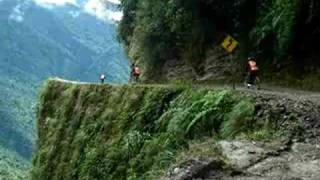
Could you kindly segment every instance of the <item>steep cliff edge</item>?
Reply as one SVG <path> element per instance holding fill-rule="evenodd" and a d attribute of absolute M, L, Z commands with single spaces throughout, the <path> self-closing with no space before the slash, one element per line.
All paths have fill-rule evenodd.
<path fill-rule="evenodd" d="M 274 179 L 293 178 L 310 179 L 319 177 L 320 167 L 319 141 L 320 137 L 320 105 L 306 98 L 299 98 L 289 95 L 280 95 L 269 93 L 260 93 L 209 88 L 166 85 L 157 85 L 117 86 L 69 83 L 55 80 L 50 80 L 43 89 L 38 107 L 38 133 L 37 150 L 34 157 L 32 175 L 32 179 L 183 179 L 190 179 L 194 178 L 205 179 Z"/>

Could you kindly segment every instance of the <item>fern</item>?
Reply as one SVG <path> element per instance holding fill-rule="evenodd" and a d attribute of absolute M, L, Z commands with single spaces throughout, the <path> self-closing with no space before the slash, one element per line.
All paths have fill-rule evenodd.
<path fill-rule="evenodd" d="M 251 127 L 251 121 L 254 114 L 254 108 L 253 104 L 247 101 L 241 101 L 233 108 L 231 112 L 226 115 L 225 118 L 222 128 L 221 136 L 224 138 L 233 137 L 238 133 L 242 131 L 242 132 L 247 130 L 249 130 L 245 128 Z"/>

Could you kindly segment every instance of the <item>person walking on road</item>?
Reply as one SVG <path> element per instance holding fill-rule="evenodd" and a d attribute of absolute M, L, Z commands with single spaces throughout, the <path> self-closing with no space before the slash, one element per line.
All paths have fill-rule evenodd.
<path fill-rule="evenodd" d="M 100 75 L 100 80 L 101 84 L 104 84 L 105 79 L 105 75 L 103 74 Z"/>

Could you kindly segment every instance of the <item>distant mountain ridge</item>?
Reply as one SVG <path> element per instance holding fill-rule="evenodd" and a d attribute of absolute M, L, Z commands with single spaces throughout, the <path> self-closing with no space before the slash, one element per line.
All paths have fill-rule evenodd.
<path fill-rule="evenodd" d="M 72 80 L 77 80 L 93 82 L 97 81 L 100 73 L 106 73 L 108 82 L 117 83 L 126 83 L 128 78 L 128 63 L 121 47 L 116 38 L 116 24 L 110 20 L 103 21 L 88 13 L 84 13 L 80 8 L 71 5 L 63 6 L 58 6 L 54 8 L 46 8 L 36 5 L 32 0 L 0 0 L 0 22 L 1 26 L 0 31 L 0 145 L 9 150 L 15 152 L 26 159 L 30 159 L 35 135 L 34 119 L 35 119 L 33 110 L 35 106 L 38 88 L 43 81 L 49 77 L 56 76 Z M 79 12 L 76 18 L 71 12 Z"/>

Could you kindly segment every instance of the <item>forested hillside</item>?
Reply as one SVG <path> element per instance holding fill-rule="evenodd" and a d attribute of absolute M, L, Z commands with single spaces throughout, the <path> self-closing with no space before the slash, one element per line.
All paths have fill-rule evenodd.
<path fill-rule="evenodd" d="M 26 169 L 30 163 L 33 149 L 36 130 L 35 129 L 35 118 L 34 111 L 36 104 L 38 90 L 43 81 L 49 77 L 55 76 L 75 80 L 93 82 L 97 82 L 100 73 L 106 73 L 108 82 L 117 83 L 123 83 L 127 81 L 128 67 L 128 63 L 124 54 L 116 38 L 116 30 L 115 23 L 110 20 L 106 21 L 99 19 L 93 15 L 86 13 L 78 7 L 71 5 L 61 6 L 57 6 L 53 8 L 47 8 L 37 5 L 33 1 L 25 0 L 4 0 L 0 2 L 0 22 L 1 26 L 0 31 L 0 138 L 1 152 L 7 152 L 2 156 L 8 158 L 0 160 L 0 179 L 6 174 L 14 174 L 12 171 L 16 168 L 24 168 L 19 170 L 19 172 Z M 27 166 L 15 166 L 13 162 L 18 162 Z M 14 152 L 11 156 L 6 156 L 11 152 Z M 75 16 L 71 12 L 79 14 Z"/>
<path fill-rule="evenodd" d="M 210 180 L 318 180 L 320 176 L 320 93 L 300 89 L 320 90 L 320 47 L 313 45 L 320 41 L 320 2 L 312 0 L 120 0 L 123 16 L 118 28 L 119 36 L 131 61 L 136 64 L 135 70 L 141 70 L 142 74 L 141 80 L 127 85 L 103 85 L 56 79 L 51 79 L 44 84 L 37 107 L 37 120 L 38 136 L 31 174 L 33 180 L 51 179 L 82 180 L 92 179 L 129 180 L 189 180 L 193 179 Z M 251 79 L 256 79 L 257 74 L 262 80 L 263 89 L 259 87 L 258 81 L 246 82 L 244 87 L 239 87 L 243 82 L 246 75 Z M 229 46 L 236 47 L 233 52 Z"/>
<path fill-rule="evenodd" d="M 127 50 L 127 54 L 144 68 L 144 74 L 145 80 L 159 80 L 183 78 L 201 81 L 228 80 L 234 73 L 238 71 L 238 83 L 246 60 L 248 56 L 257 56 L 263 78 L 265 81 L 281 83 L 285 85 L 297 86 L 312 89 L 319 89 L 319 83 L 314 83 L 320 77 L 319 72 L 320 63 L 319 46 L 315 46 L 320 39 L 320 2 L 313 0 L 233 0 L 228 1 L 220 0 L 166 0 L 162 1 L 154 0 L 122 0 L 122 8 L 124 12 L 124 17 L 120 24 L 119 32 Z M 220 47 L 223 40 L 229 34 L 238 41 L 240 45 L 231 56 Z"/>

